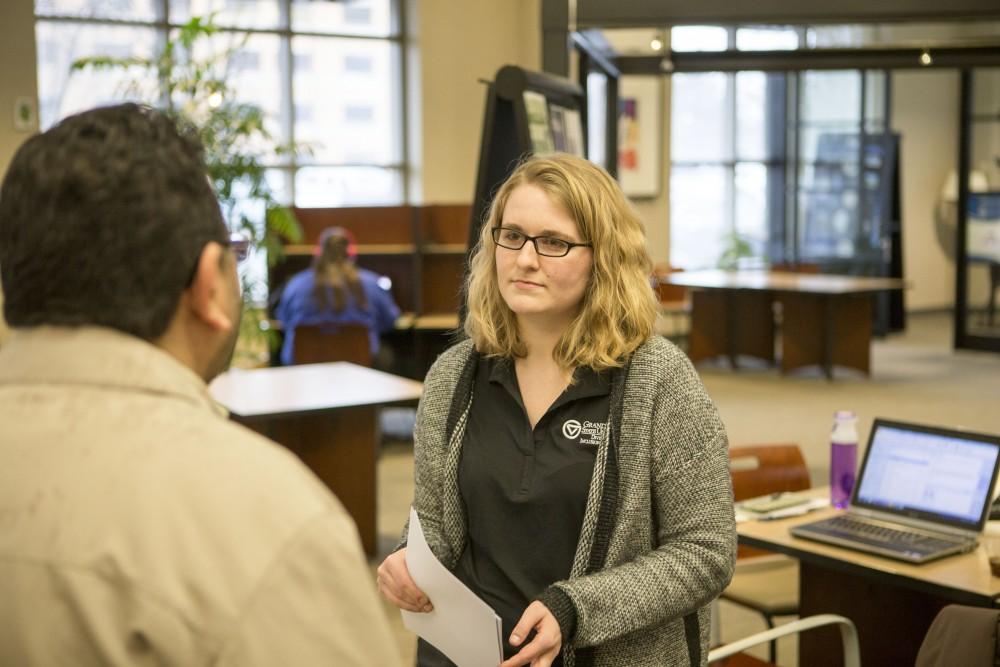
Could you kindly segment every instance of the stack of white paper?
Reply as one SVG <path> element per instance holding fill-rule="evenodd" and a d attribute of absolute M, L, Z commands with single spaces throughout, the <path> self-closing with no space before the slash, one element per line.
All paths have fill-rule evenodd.
<path fill-rule="evenodd" d="M 430 600 L 435 610 L 429 613 L 401 612 L 405 627 L 437 648 L 459 667 L 482 667 L 499 665 L 502 660 L 502 629 L 501 620 L 491 607 L 481 600 L 438 561 L 428 546 L 416 511 L 411 507 L 406 556 L 406 562 L 411 578 Z"/>

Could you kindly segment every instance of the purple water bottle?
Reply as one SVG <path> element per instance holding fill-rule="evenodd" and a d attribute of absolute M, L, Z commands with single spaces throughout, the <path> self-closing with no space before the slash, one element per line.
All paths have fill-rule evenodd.
<path fill-rule="evenodd" d="M 841 509 L 846 508 L 850 500 L 855 480 L 858 437 L 856 427 L 856 414 L 851 411 L 837 411 L 835 415 L 835 420 L 831 437 L 831 472 L 830 476 L 831 494 L 831 504 L 835 507 Z"/>

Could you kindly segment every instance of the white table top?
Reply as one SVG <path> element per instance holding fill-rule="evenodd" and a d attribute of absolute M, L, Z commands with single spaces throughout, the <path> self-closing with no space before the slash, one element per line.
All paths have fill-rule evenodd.
<path fill-rule="evenodd" d="M 259 417 L 296 414 L 353 407 L 380 405 L 416 401 L 422 394 L 422 383 L 346 362 L 333 362 L 247 370 L 234 368 L 216 378 L 209 387 L 213 398 L 235 415 L 241 417 Z"/>

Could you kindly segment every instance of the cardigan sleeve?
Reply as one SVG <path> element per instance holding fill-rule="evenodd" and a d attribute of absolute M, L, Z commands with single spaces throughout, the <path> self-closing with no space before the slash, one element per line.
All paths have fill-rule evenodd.
<path fill-rule="evenodd" d="M 434 553 L 442 562 L 449 563 L 459 554 L 452 554 L 446 534 L 445 524 L 446 518 L 444 508 L 450 499 L 449 494 L 458 493 L 451 486 L 449 458 L 448 419 L 463 370 L 471 354 L 471 343 L 465 342 L 452 347 L 437 359 L 425 378 L 423 392 L 418 406 L 414 430 L 414 496 L 413 505 L 419 515 L 426 540 Z M 407 519 L 397 550 L 406 546 L 409 523 Z"/>
<path fill-rule="evenodd" d="M 642 386 L 650 399 L 647 403 L 626 389 L 623 423 L 637 418 L 639 427 L 623 431 L 622 439 L 640 434 L 649 438 L 648 458 L 635 461 L 619 447 L 620 475 L 648 475 L 651 508 L 645 509 L 645 517 L 617 516 L 614 526 L 652 520 L 652 529 L 647 538 L 654 543 L 632 549 L 637 556 L 593 573 L 553 584 L 572 601 L 572 615 L 563 606 L 561 626 L 574 632 L 567 639 L 575 646 L 596 646 L 626 634 L 683 617 L 710 603 L 729 583 L 735 563 L 736 537 L 726 432 L 717 411 L 686 357 L 675 349 L 650 377 L 642 377 L 643 369 L 629 382 Z M 611 533 L 613 546 L 636 536 Z M 551 587 L 541 598 L 553 599 Z M 635 415 L 635 410 L 646 410 L 647 416 Z"/>

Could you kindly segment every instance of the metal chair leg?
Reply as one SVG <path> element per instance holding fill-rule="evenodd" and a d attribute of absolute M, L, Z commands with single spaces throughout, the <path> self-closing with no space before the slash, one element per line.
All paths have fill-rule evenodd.
<path fill-rule="evenodd" d="M 776 664 L 776 645 L 777 639 L 772 639 L 769 643 L 769 662 Z M 773 618 L 774 617 L 768 614 L 763 614 L 764 617 L 769 630 L 775 627 Z"/>

